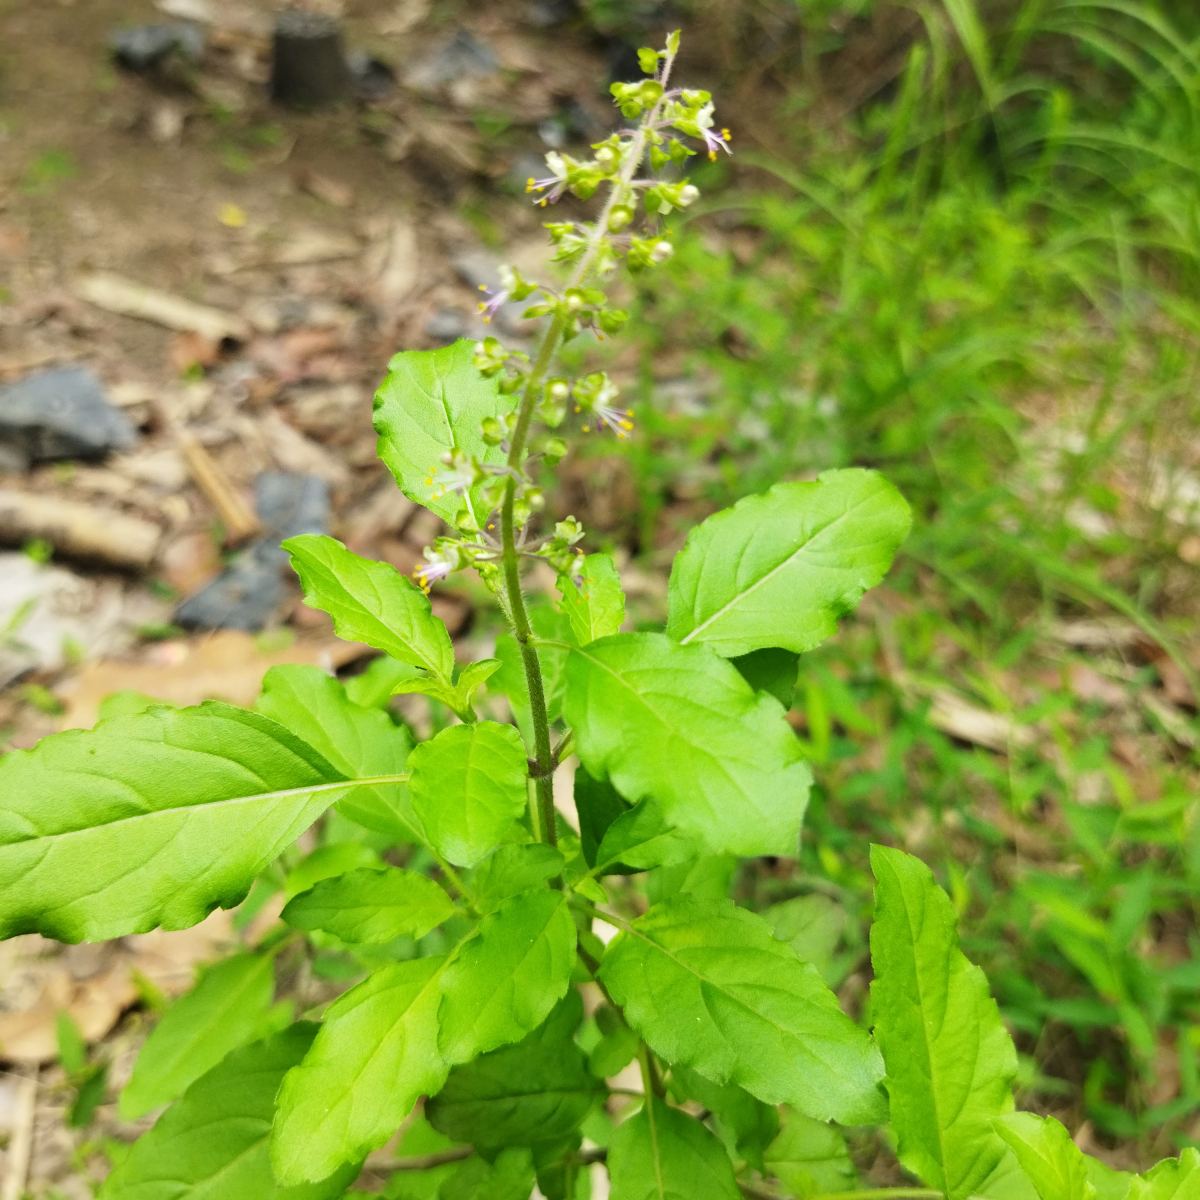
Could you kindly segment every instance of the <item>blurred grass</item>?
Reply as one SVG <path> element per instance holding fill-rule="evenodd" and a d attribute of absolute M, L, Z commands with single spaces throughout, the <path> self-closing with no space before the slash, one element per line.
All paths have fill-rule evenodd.
<path fill-rule="evenodd" d="M 988 972 L 1024 1054 L 1024 1105 L 1058 1113 L 1117 1163 L 1131 1166 L 1200 1142 L 1200 964 L 1195 955 L 1200 875 L 1194 671 L 1188 653 L 1198 611 L 1197 334 L 1200 329 L 1200 14 L 1192 6 L 1104 0 L 1026 0 L 1023 4 L 923 3 L 895 82 L 833 122 L 820 88 L 839 73 L 839 56 L 873 29 L 861 3 L 800 7 L 808 49 L 773 122 L 771 153 L 735 140 L 736 162 L 699 171 L 709 201 L 679 235 L 674 263 L 639 295 L 641 435 L 626 452 L 638 504 L 617 532 L 663 562 L 702 512 L 778 480 L 851 464 L 880 468 L 905 491 L 918 515 L 912 538 L 885 591 L 829 647 L 803 661 L 794 720 L 809 745 L 819 783 L 799 874 L 747 869 L 737 886 L 757 906 L 812 892 L 833 898 L 849 922 L 840 938 L 838 981 L 848 1004 L 863 1000 L 870 887 L 864 856 L 870 839 L 905 845 L 933 863 L 964 915 L 964 946 Z M 1004 734 L 981 745 L 951 719 L 964 704 Z M 1119 643 L 1103 644 L 1113 619 L 1124 632 Z"/>

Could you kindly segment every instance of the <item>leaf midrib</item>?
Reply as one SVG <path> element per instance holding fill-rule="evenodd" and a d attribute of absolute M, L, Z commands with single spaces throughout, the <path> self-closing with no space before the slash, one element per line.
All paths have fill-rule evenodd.
<path fill-rule="evenodd" d="M 782 561 L 744 590 L 736 593 L 727 603 L 698 625 L 680 640 L 680 645 L 687 645 L 708 627 L 733 609 L 809 549 L 816 540 L 835 528 L 842 522 L 851 517 L 857 509 L 874 499 L 873 495 L 862 498 L 827 524 L 814 532 Z"/>
<path fill-rule="evenodd" d="M 623 927 L 626 933 L 632 933 L 643 940 L 701 983 L 714 989 L 742 1010 L 776 1030 L 787 1039 L 794 1039 L 798 1036 L 792 1031 L 754 1008 L 742 998 L 732 993 L 725 987 L 698 971 L 676 955 L 671 950 L 642 931 L 634 923 Z M 710 1018 L 715 1026 L 720 1029 L 710 1012 Z M 794 992 L 787 995 L 794 996 Z"/>
<path fill-rule="evenodd" d="M 149 820 L 172 813 L 202 811 L 220 806 L 248 804 L 258 801 L 273 801 L 295 796 L 309 796 L 330 791 L 349 789 L 362 786 L 377 786 L 408 781 L 408 773 L 356 779 L 350 779 L 201 802 L 193 804 L 168 806 L 56 833 L 38 835 L 0 844 L 0 854 L 13 847 L 83 836 L 128 822 Z"/>

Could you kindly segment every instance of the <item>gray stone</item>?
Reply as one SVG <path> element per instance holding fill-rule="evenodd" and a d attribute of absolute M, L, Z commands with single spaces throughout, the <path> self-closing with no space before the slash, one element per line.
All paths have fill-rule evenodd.
<path fill-rule="evenodd" d="M 202 57 L 206 42 L 205 32 L 198 27 L 184 22 L 147 25 L 114 31 L 110 36 L 109 45 L 114 56 L 120 64 L 134 70 L 146 70 L 156 65 L 176 50 L 195 62 Z"/>
<path fill-rule="evenodd" d="M 289 557 L 279 544 L 285 539 L 304 533 L 325 533 L 329 517 L 329 494 L 327 482 L 314 476 L 272 472 L 260 474 L 255 481 L 257 510 L 266 532 L 213 581 L 178 605 L 175 621 L 185 628 L 227 628 L 256 633 L 267 625 L 288 593 Z"/>
<path fill-rule="evenodd" d="M 89 370 L 78 368 L 62 368 L 27 377 L 0 390 L 0 460 L 11 466 L 60 458 L 100 459 L 111 451 L 131 448 L 138 436 L 125 413 L 109 401 L 99 380 Z"/>

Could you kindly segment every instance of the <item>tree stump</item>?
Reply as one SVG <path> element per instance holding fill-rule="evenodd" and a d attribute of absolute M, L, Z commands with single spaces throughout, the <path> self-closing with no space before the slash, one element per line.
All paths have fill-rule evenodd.
<path fill-rule="evenodd" d="M 349 85 L 349 74 L 344 54 L 340 26 L 335 18 L 317 14 L 289 11 L 280 14 L 275 22 L 271 94 L 275 101 L 296 109 L 314 109 L 338 103 L 346 98 Z"/>

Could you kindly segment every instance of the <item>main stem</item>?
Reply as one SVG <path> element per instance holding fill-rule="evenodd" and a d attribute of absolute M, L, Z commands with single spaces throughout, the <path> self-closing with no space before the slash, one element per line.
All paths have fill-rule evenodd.
<path fill-rule="evenodd" d="M 557 842 L 553 788 L 554 757 L 551 749 L 550 730 L 543 680 L 522 592 L 514 525 L 515 494 L 536 402 L 550 364 L 562 338 L 566 322 L 561 313 L 556 313 L 543 337 L 526 382 L 506 461 L 510 472 L 501 511 L 502 559 L 510 618 L 523 663 L 529 696 L 531 722 L 534 733 L 535 766 L 534 779 L 541 840 L 555 846 Z M 660 109 L 657 104 L 637 132 L 630 152 L 610 190 L 605 204 L 589 236 L 587 245 L 569 281 L 568 289 L 578 287 L 588 274 L 605 235 L 614 205 L 626 191 L 645 155 L 647 131 Z M 665 83 L 673 60 L 666 60 L 662 79 Z"/>

